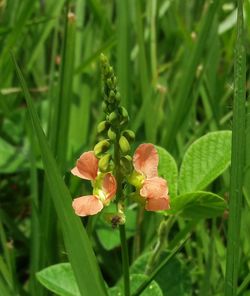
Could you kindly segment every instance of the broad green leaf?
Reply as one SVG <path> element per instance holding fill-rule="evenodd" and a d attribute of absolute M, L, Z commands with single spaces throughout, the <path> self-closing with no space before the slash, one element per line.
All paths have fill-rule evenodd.
<path fill-rule="evenodd" d="M 193 192 L 184 194 L 177 197 L 171 202 L 171 209 L 165 212 L 172 214 L 178 214 L 186 218 L 199 219 L 207 218 L 211 218 L 222 215 L 226 208 L 226 204 L 224 199 L 217 195 L 210 192 L 205 192 L 202 191 L 198 192 Z"/>
<path fill-rule="evenodd" d="M 205 189 L 210 183 L 226 170 L 230 163 L 231 157 L 231 131 L 220 131 L 209 133 L 195 141 L 188 149 L 184 156 L 180 171 L 179 180 L 179 191 L 181 194 Z"/>
<path fill-rule="evenodd" d="M 61 263 L 59 264 L 53 265 L 46 268 L 40 271 L 36 274 L 37 278 L 41 284 L 42 284 L 48 289 L 57 295 L 64 296 L 79 296 L 81 295 L 71 266 L 70 263 Z"/>
<path fill-rule="evenodd" d="M 179 259 L 175 257 L 171 259 L 167 265 L 165 265 L 158 275 L 155 278 L 155 280 L 161 288 L 163 295 L 172 296 L 177 296 L 175 295 L 181 296 L 188 295 L 190 288 L 190 279 L 188 273 L 186 269 Z M 146 265 L 151 254 L 151 252 L 147 252 L 136 259 L 136 260 L 133 264 L 130 269 L 131 273 L 142 273 L 145 271 Z M 169 254 L 167 252 L 163 252 L 161 258 L 165 257 Z"/>
<path fill-rule="evenodd" d="M 157 149 L 159 157 L 159 163 L 158 170 L 159 176 L 160 176 L 167 180 L 169 188 L 170 198 L 175 197 L 177 194 L 177 186 L 178 170 L 177 165 L 174 159 L 164 148 L 157 146 L 155 146 Z"/>
<path fill-rule="evenodd" d="M 45 135 L 41 126 L 39 118 L 30 95 L 24 78 L 13 56 L 13 59 L 21 86 L 23 90 L 28 109 L 30 120 L 34 128 L 34 132 L 39 142 L 41 154 L 48 185 L 50 191 L 62 231 L 65 245 L 69 260 L 72 266 L 79 288 L 81 295 L 106 295 L 105 286 L 100 274 L 96 259 L 85 229 L 82 225 L 80 218 L 75 215 L 72 208 L 72 199 L 68 190 L 64 182 L 52 153 L 50 149 Z"/>
<path fill-rule="evenodd" d="M 140 285 L 148 278 L 145 274 L 132 274 L 130 276 L 130 280 L 131 290 L 130 292 L 131 294 L 135 292 Z M 152 281 L 148 287 L 139 295 L 144 296 L 163 296 L 163 294 L 160 287 L 159 286 L 156 282 L 157 281 Z M 118 285 L 109 289 L 109 296 L 119 296 L 123 295 L 122 290 L 123 292 L 123 288 L 121 282 Z"/>

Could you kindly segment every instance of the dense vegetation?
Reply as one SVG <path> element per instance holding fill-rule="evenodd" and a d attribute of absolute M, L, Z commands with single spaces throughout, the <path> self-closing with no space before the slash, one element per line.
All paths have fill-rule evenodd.
<path fill-rule="evenodd" d="M 40 0 L 0 0 L 0 275 L 0 295 L 51 295 L 52 291 L 58 295 L 123 295 L 153 295 L 180 296 L 185 295 L 250 296 L 250 174 L 249 107 L 246 100 L 249 87 L 248 60 L 250 25 L 250 1 L 233 1 L 187 0 L 121 0 L 117 1 L 83 0 Z M 91 193 L 91 186 L 70 173 L 77 159 L 83 152 L 91 150 L 101 138 L 97 131 L 100 122 L 106 118 L 103 111 L 103 103 L 108 87 L 107 77 L 115 70 L 121 102 L 129 114 L 128 128 L 136 134 L 135 141 L 130 143 L 131 157 L 140 143 L 153 143 L 159 156 L 159 176 L 167 180 L 170 198 L 170 210 L 158 212 L 146 211 L 131 198 L 125 198 L 125 227 L 112 224 L 105 214 L 117 211 L 113 202 L 100 214 L 79 219 L 72 210 L 71 202 L 74 197 Z M 100 64 L 100 53 L 105 53 L 113 69 L 106 75 Z M 130 265 L 130 293 L 126 287 L 126 263 Z M 130 196 L 134 186 L 118 189 Z M 127 248 L 129 263 L 125 262 Z"/>

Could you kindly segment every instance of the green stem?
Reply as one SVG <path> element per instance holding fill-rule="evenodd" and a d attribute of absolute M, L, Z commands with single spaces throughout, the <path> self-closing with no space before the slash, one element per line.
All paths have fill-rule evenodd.
<path fill-rule="evenodd" d="M 129 296 L 130 294 L 130 290 L 129 269 L 129 260 L 127 244 L 126 235 L 125 225 L 123 224 L 124 225 L 119 225 L 120 239 L 121 243 L 122 259 L 123 277 L 124 281 L 124 294 L 125 296 Z M 117 194 L 116 192 L 117 205 L 118 211 L 123 211 L 124 197 L 123 199 L 122 188 L 122 177 L 120 169 L 120 154 L 119 145 L 118 141 L 120 136 L 120 132 L 117 132 L 116 137 L 117 135 L 117 140 L 114 145 L 114 155 L 115 171 L 115 175 L 117 183 Z"/>
<path fill-rule="evenodd" d="M 127 246 L 126 237 L 125 225 L 124 224 L 119 226 L 120 236 L 121 243 L 122 257 L 123 272 L 124 284 L 124 294 L 125 296 L 129 296 L 130 294 L 130 289 L 129 270 L 129 265 L 128 250 Z"/>
<path fill-rule="evenodd" d="M 173 224 L 175 219 L 174 216 L 170 216 L 167 221 L 164 218 L 161 222 L 159 226 L 158 233 L 158 238 L 157 243 L 148 261 L 145 272 L 148 275 L 150 275 L 159 259 L 159 258 L 166 246 L 166 243 L 170 229 Z"/>

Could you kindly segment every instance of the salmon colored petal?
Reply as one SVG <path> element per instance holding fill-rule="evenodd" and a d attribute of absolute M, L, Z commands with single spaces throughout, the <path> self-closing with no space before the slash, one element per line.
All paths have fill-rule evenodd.
<path fill-rule="evenodd" d="M 145 180 L 141 189 L 140 190 L 140 195 L 146 198 L 151 199 L 151 198 L 156 199 L 162 198 L 167 196 L 168 194 L 168 188 L 166 180 L 162 178 L 158 177 L 153 177 L 155 178 L 147 179 Z"/>
<path fill-rule="evenodd" d="M 104 176 L 102 184 L 102 188 L 105 193 L 106 197 L 105 202 L 108 202 L 115 196 L 117 187 L 117 183 L 115 177 L 110 173 L 108 173 Z"/>
<path fill-rule="evenodd" d="M 95 196 L 94 195 L 90 195 L 88 196 L 84 196 L 74 199 L 72 203 L 72 207 L 74 208 L 76 215 L 81 216 L 85 216 L 97 214 L 99 212 L 103 209 L 103 205 L 101 201 Z"/>
<path fill-rule="evenodd" d="M 158 176 L 158 165 L 159 159 L 157 151 L 153 144 L 141 144 L 136 150 L 134 155 L 133 160 L 134 167 L 136 171 L 143 174 L 148 178 L 152 178 Z"/>
<path fill-rule="evenodd" d="M 145 209 L 149 211 L 153 211 L 168 210 L 170 208 L 169 203 L 169 198 L 167 197 L 163 198 L 161 198 L 153 199 L 151 198 L 146 201 Z"/>
<path fill-rule="evenodd" d="M 71 171 L 72 174 L 79 177 L 83 179 L 89 180 L 93 180 L 96 178 L 98 171 L 98 160 L 94 154 L 94 152 L 93 151 L 90 151 L 83 153 L 77 161 L 76 166 Z"/>

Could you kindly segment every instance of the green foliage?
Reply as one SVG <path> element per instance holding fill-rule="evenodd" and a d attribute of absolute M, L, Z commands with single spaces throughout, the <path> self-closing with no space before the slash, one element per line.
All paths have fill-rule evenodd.
<path fill-rule="evenodd" d="M 158 152 L 159 158 L 159 163 L 158 170 L 159 176 L 160 176 L 167 180 L 169 188 L 169 193 L 171 197 L 171 199 L 175 197 L 177 194 L 177 187 L 178 169 L 176 163 L 174 159 L 164 148 L 157 146 L 156 147 Z"/>
<path fill-rule="evenodd" d="M 179 214 L 181 217 L 195 219 L 203 219 L 216 217 L 221 216 L 226 208 L 226 204 L 224 200 L 219 196 L 210 192 L 197 191 L 197 192 L 188 193 L 180 195 L 176 198 L 171 201 L 171 209 L 167 213 L 175 214 Z"/>
<path fill-rule="evenodd" d="M 27 155 L 25 158 L 25 151 L 21 151 L 23 150 L 17 148 L 10 144 L 6 141 L 4 139 L 0 138 L 0 172 L 3 173 L 14 173 L 14 172 L 22 170 L 28 167 L 28 162 Z"/>
<path fill-rule="evenodd" d="M 170 260 L 168 264 L 164 266 L 157 276 L 156 275 L 155 280 L 161 288 L 163 295 L 173 296 L 177 295 L 180 296 L 189 295 L 190 291 L 190 279 L 189 274 L 187 270 L 183 265 L 179 259 L 175 257 L 171 260 Z M 135 261 L 131 267 L 131 273 L 144 273 L 148 259 L 151 254 L 151 252 L 142 255 Z M 167 252 L 164 252 L 161 256 L 160 260 L 167 256 Z"/>
<path fill-rule="evenodd" d="M 89 242 L 86 232 L 82 226 L 80 220 L 73 212 L 71 204 L 71 198 L 68 190 L 60 174 L 55 160 L 51 152 L 32 101 L 22 74 L 13 57 L 13 62 L 14 62 L 20 83 L 23 89 L 26 101 L 29 108 L 30 121 L 33 125 L 35 133 L 40 145 L 41 153 L 47 179 L 49 188 L 64 236 L 64 241 L 68 254 L 71 263 L 79 286 L 79 289 L 82 295 L 87 295 L 86 290 L 90 293 L 97 291 L 101 295 L 105 295 L 99 272 L 93 251 Z M 82 266 L 86 266 L 83 270 Z"/>
<path fill-rule="evenodd" d="M 70 263 L 62 263 L 53 265 L 37 273 L 37 278 L 47 289 L 51 291 L 57 295 L 64 296 L 76 296 L 81 295 L 71 267 Z M 160 288 L 154 280 L 151 284 L 141 295 L 148 296 L 163 296 Z M 148 277 L 142 274 L 133 274 L 130 276 L 131 282 L 131 291 L 134 292 L 137 288 L 137 287 Z M 109 289 L 109 296 L 122 295 L 122 288 L 121 283 L 120 285 L 113 287 Z"/>
<path fill-rule="evenodd" d="M 74 273 L 71 267 L 70 263 L 61 263 L 59 264 L 53 265 L 46 268 L 37 273 L 37 277 L 40 282 L 48 289 L 57 295 L 64 296 L 80 296 L 81 294 L 74 276 Z"/>
<path fill-rule="evenodd" d="M 98 220 L 96 227 L 96 232 L 99 240 L 103 247 L 107 250 L 111 250 L 116 247 L 120 246 L 120 241 L 119 230 L 117 229 L 113 229 L 110 224 L 109 224 L 101 219 Z M 131 238 L 135 233 L 136 223 L 136 215 L 135 211 L 129 210 L 127 211 L 126 212 L 126 235 L 127 239 Z"/>
<path fill-rule="evenodd" d="M 42 296 L 54 292 L 45 290 L 35 276 L 36 272 L 52 264 L 69 261 L 72 267 L 70 278 L 74 274 L 79 291 L 88 295 L 99 293 L 91 287 L 113 286 L 106 290 L 114 296 L 122 292 L 121 280 L 123 276 L 121 261 L 122 255 L 118 231 L 112 228 L 102 215 L 83 219 L 75 217 L 71 206 L 72 198 L 91 193 L 89 184 L 70 175 L 70 170 L 81 153 L 89 150 L 105 136 L 115 142 L 116 132 L 109 122 L 117 118 L 103 116 L 99 56 L 103 52 L 108 58 L 117 76 L 117 99 L 128 110 L 129 116 L 123 110 L 125 128 L 136 132 L 135 143 L 129 132 L 124 134 L 132 150 L 143 142 L 156 144 L 160 158 L 159 175 L 168 181 L 171 205 L 170 211 L 156 213 L 144 211 L 131 198 L 126 198 L 126 239 L 130 266 L 157 248 L 159 224 L 164 220 L 167 226 L 161 249 L 178 255 L 166 262 L 160 274 L 155 274 L 165 257 L 155 266 L 139 292 L 134 290 L 134 281 L 131 282 L 132 294 L 137 295 L 155 278 L 164 295 L 223 295 L 227 253 L 227 296 L 233 291 L 240 296 L 249 294 L 249 265 L 250 153 L 250 104 L 245 102 L 245 86 L 249 87 L 249 77 L 244 74 L 249 72 L 249 65 L 244 59 L 244 46 L 250 49 L 250 1 L 173 0 L 125 1 L 78 0 L 74 1 L 54 0 L 38 1 L 30 0 L 14 1 L 0 0 L 0 226 L 0 294 L 4 296 L 21 295 Z M 10 50 L 14 52 L 25 78 L 34 108 L 27 106 L 14 66 L 9 56 Z M 35 110 L 39 117 L 46 139 L 37 125 L 35 134 L 28 113 Z M 125 154 L 121 160 L 124 176 L 132 170 L 131 158 Z M 236 40 L 238 3 L 244 2 L 244 26 L 239 22 Z M 105 154 L 101 166 L 103 171 L 109 170 L 114 161 Z M 233 184 L 230 190 L 230 154 L 232 137 L 234 142 L 231 179 Z M 101 132 L 97 134 L 97 125 L 101 120 L 109 124 L 101 127 Z M 70 10 L 77 17 L 69 23 L 67 15 Z M 176 248 L 184 238 L 191 234 L 181 249 Z M 145 269 L 134 271 L 130 268 L 131 273 L 143 275 Z M 129 195 L 132 186 L 124 186 L 124 193 Z M 243 203 L 239 202 L 242 186 L 244 191 Z M 247 141 L 246 154 L 243 145 L 245 135 Z M 228 200 L 233 201 L 228 212 Z M 234 50 L 236 71 L 234 79 Z M 242 124 L 247 119 L 246 129 Z M 104 280 L 99 275 L 100 267 Z M 44 156 L 41 164 L 40 152 Z M 231 137 L 232 121 L 234 130 Z M 67 278 L 59 284 L 67 283 Z M 246 161 L 242 163 L 245 153 Z"/>
<path fill-rule="evenodd" d="M 189 148 L 185 154 L 183 160 L 180 171 L 179 182 L 179 190 L 181 194 L 204 189 L 224 171 L 229 166 L 231 158 L 231 131 L 220 131 L 216 132 L 209 133 L 194 142 Z"/>
<path fill-rule="evenodd" d="M 161 289 L 158 284 L 154 281 L 150 282 L 152 283 L 139 295 L 146 296 L 163 296 L 163 293 Z M 130 278 L 131 284 L 131 293 L 134 293 L 139 286 L 148 278 L 146 275 L 142 274 L 131 274 Z M 121 292 L 121 285 L 118 286 L 118 287 L 110 289 L 110 296 L 115 296 L 122 295 Z M 120 286 L 120 290 L 119 288 Z"/>

